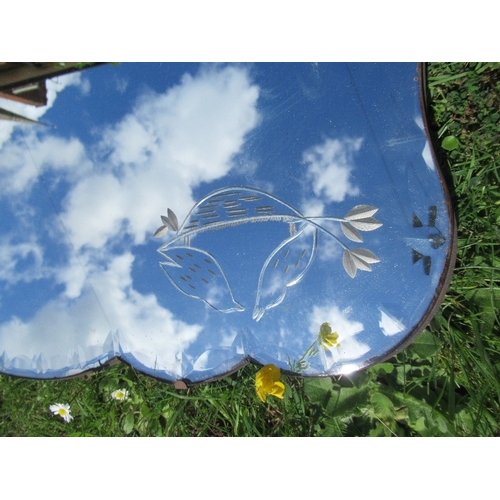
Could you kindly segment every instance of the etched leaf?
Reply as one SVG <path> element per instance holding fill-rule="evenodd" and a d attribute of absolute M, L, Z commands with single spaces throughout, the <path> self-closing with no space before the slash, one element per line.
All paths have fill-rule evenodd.
<path fill-rule="evenodd" d="M 357 269 L 360 269 L 369 272 L 373 271 L 372 270 L 370 264 L 359 258 L 354 254 L 351 251 L 350 255 Z"/>
<path fill-rule="evenodd" d="M 244 309 L 234 298 L 228 281 L 222 269 L 214 257 L 205 251 L 191 247 L 175 247 L 159 252 L 169 260 L 159 264 L 174 286 L 181 292 L 189 297 L 201 300 L 214 309 L 220 312 L 244 311 Z"/>
<path fill-rule="evenodd" d="M 172 225 L 172 229 L 173 229 L 176 231 L 178 231 L 178 221 L 176 216 L 174 212 L 169 208 L 167 209 L 168 217 L 168 218 Z"/>
<path fill-rule="evenodd" d="M 154 233 L 154 237 L 157 238 L 164 236 L 168 231 L 170 229 L 177 232 L 178 230 L 178 225 L 177 218 L 174 213 L 171 209 L 167 209 L 168 211 L 168 217 L 163 215 L 160 216 L 163 223 L 163 225 L 158 228 Z"/>
<path fill-rule="evenodd" d="M 176 231 L 176 229 L 174 225 L 171 220 L 167 217 L 162 215 L 161 218 L 162 222 L 169 228 L 175 231 Z"/>
<path fill-rule="evenodd" d="M 288 288 L 298 283 L 304 276 L 311 264 L 317 248 L 317 230 L 304 226 L 300 231 L 283 241 L 270 255 L 264 264 L 259 277 L 255 307 L 252 318 L 259 321 L 267 310 L 280 304 L 285 297 Z"/>
<path fill-rule="evenodd" d="M 163 225 L 157 229 L 154 234 L 154 237 L 157 238 L 164 236 L 167 232 L 169 228 L 168 226 L 164 225 Z"/>
<path fill-rule="evenodd" d="M 371 264 L 380 262 L 380 260 L 374 253 L 369 250 L 362 248 L 359 248 L 352 250 L 350 252 L 357 257 L 365 261 L 366 262 Z"/>
<path fill-rule="evenodd" d="M 369 218 L 358 219 L 350 221 L 350 224 L 359 230 L 364 231 L 371 231 L 376 229 L 384 225 L 379 221 L 372 217 L 367 217 Z"/>
<path fill-rule="evenodd" d="M 357 268 L 352 257 L 351 258 L 350 250 L 346 249 L 343 254 L 343 265 L 345 270 L 352 279 L 356 276 Z"/>
<path fill-rule="evenodd" d="M 352 221 L 353 220 L 363 219 L 371 216 L 375 214 L 378 210 L 376 207 L 367 205 L 357 205 L 346 214 L 345 219 Z"/>
<path fill-rule="evenodd" d="M 341 222 L 341 228 L 345 236 L 352 241 L 358 242 L 359 243 L 363 242 L 362 236 L 361 235 L 358 230 L 354 228 L 351 224 L 352 223 Z"/>
<path fill-rule="evenodd" d="M 344 268 L 351 278 L 354 278 L 358 269 L 370 272 L 372 271 L 371 264 L 380 262 L 380 259 L 372 252 L 366 249 L 359 248 L 353 250 L 345 249 L 343 255 L 343 264 Z"/>

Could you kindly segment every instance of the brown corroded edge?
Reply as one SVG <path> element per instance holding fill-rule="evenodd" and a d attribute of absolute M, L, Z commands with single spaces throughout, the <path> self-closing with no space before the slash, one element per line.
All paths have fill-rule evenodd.
<path fill-rule="evenodd" d="M 425 132 L 430 148 L 434 163 L 436 165 L 448 212 L 448 222 L 450 230 L 450 239 L 445 264 L 436 290 L 430 305 L 426 313 L 407 336 L 388 353 L 370 362 L 369 366 L 387 359 L 395 355 L 400 352 L 413 342 L 418 335 L 426 328 L 438 310 L 443 301 L 451 281 L 455 264 L 457 252 L 457 227 L 455 214 L 455 210 L 452 204 L 449 190 L 444 177 L 442 168 L 438 162 L 428 124 L 427 82 L 426 75 L 426 67 L 425 63 L 419 63 L 417 68 L 419 85 L 419 98 Z"/>
<path fill-rule="evenodd" d="M 396 355 L 410 345 L 415 339 L 428 325 L 437 312 L 443 301 L 452 279 L 457 253 L 457 226 L 455 214 L 455 209 L 452 203 L 448 187 L 443 174 L 443 169 L 438 162 L 428 124 L 428 112 L 426 63 L 419 63 L 417 67 L 417 77 L 419 84 L 419 95 L 420 105 L 425 133 L 429 144 L 433 160 L 437 168 L 437 171 L 443 192 L 448 212 L 448 222 L 450 230 L 450 239 L 445 264 L 437 287 L 428 309 L 421 319 L 405 337 L 402 341 L 384 355 L 371 358 L 359 370 L 365 369 L 376 364 L 384 361 Z M 329 374 L 327 376 L 333 376 Z"/>

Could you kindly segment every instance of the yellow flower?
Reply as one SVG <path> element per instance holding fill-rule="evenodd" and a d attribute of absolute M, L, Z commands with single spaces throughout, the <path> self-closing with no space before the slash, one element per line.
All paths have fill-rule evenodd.
<path fill-rule="evenodd" d="M 339 335 L 335 332 L 333 332 L 329 323 L 326 322 L 321 325 L 320 330 L 318 337 L 319 343 L 326 349 L 333 347 L 340 347 L 338 340 Z"/>
<path fill-rule="evenodd" d="M 256 388 L 259 398 L 264 402 L 266 402 L 266 395 L 272 395 L 283 400 L 285 387 L 283 383 L 279 381 L 281 374 L 280 369 L 272 364 L 266 364 L 256 375 Z"/>

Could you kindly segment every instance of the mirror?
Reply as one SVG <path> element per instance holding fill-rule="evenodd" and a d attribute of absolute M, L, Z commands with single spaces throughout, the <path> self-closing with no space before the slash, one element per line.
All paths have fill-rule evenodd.
<path fill-rule="evenodd" d="M 250 361 L 274 364 L 285 371 L 303 376 L 328 376 L 351 373 L 390 357 L 407 345 L 426 325 L 444 295 L 453 265 L 454 233 L 450 201 L 428 139 L 421 105 L 422 69 L 415 63 L 363 64 L 107 64 L 56 78 L 47 83 L 51 95 L 47 108 L 21 107 L 2 99 L 3 109 L 41 120 L 45 125 L 3 121 L 0 125 L 0 372 L 14 375 L 41 378 L 69 377 L 102 365 L 117 357 L 148 375 L 172 382 L 196 383 L 222 377 Z"/>

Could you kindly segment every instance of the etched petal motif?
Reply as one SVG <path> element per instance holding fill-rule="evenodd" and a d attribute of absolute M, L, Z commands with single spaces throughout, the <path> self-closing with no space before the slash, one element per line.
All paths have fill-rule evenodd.
<path fill-rule="evenodd" d="M 283 301 L 288 288 L 298 283 L 302 278 L 311 264 L 317 248 L 317 230 L 304 225 L 302 229 L 292 236 L 283 241 L 270 255 L 265 262 L 260 274 L 257 291 L 256 302 L 252 318 L 259 321 L 267 310 L 278 305 Z"/>
<path fill-rule="evenodd" d="M 170 230 L 177 233 L 157 251 L 169 260 L 159 264 L 176 288 L 189 297 L 201 300 L 218 312 L 244 311 L 244 307 L 235 300 L 227 278 L 214 257 L 201 249 L 195 249 L 190 246 L 191 239 L 203 232 L 224 229 L 243 224 L 258 222 L 282 222 L 289 226 L 289 237 L 280 243 L 267 259 L 260 272 L 253 315 L 254 320 L 259 321 L 267 310 L 277 306 L 284 300 L 288 288 L 299 282 L 305 274 L 311 264 L 317 248 L 318 231 L 322 232 L 345 248 L 343 259 L 344 270 L 354 279 L 358 269 L 370 272 L 372 264 L 380 261 L 370 250 L 360 249 L 350 250 L 337 236 L 317 221 L 328 220 L 339 223 L 344 234 L 349 240 L 359 243 L 364 242 L 360 231 L 373 231 L 383 224 L 373 217 L 379 208 L 369 205 L 356 205 L 342 219 L 335 216 L 305 216 L 291 205 L 271 194 L 255 188 L 236 186 L 223 188 L 209 194 L 196 203 L 180 226 L 177 217 L 171 209 L 167 209 L 167 216 L 161 215 L 162 225 L 155 233 L 155 237 L 163 236 Z"/>
<path fill-rule="evenodd" d="M 374 253 L 369 250 L 363 248 L 359 248 L 357 249 L 351 250 L 351 254 L 352 254 L 360 260 L 362 260 L 366 262 L 367 263 L 371 264 L 380 262 L 380 260 Z"/>
<path fill-rule="evenodd" d="M 162 222 L 169 228 L 175 231 L 176 230 L 174 225 L 172 221 L 167 217 L 162 215 L 161 218 Z"/>
<path fill-rule="evenodd" d="M 168 211 L 168 216 L 160 215 L 163 225 L 154 232 L 154 237 L 158 238 L 164 236 L 168 231 L 170 229 L 176 232 L 178 231 L 178 222 L 177 218 L 175 214 L 171 209 L 167 209 Z"/>
<path fill-rule="evenodd" d="M 368 205 L 357 205 L 346 214 L 345 219 L 341 224 L 341 228 L 345 236 L 352 241 L 359 242 L 363 242 L 363 239 L 359 231 L 372 231 L 384 225 L 379 221 L 371 216 L 377 212 L 379 208 Z"/>
<path fill-rule="evenodd" d="M 354 278 L 358 269 L 366 271 L 371 272 L 371 264 L 380 262 L 380 259 L 372 252 L 366 249 L 360 248 L 352 250 L 345 249 L 343 255 L 343 264 L 344 268 L 351 278 Z"/>
<path fill-rule="evenodd" d="M 356 220 L 361 219 L 372 216 L 378 211 L 377 207 L 366 205 L 357 205 L 346 214 L 345 219 L 350 220 Z"/>
<path fill-rule="evenodd" d="M 156 238 L 158 238 L 164 236 L 168 231 L 169 227 L 166 225 L 162 225 L 155 231 L 154 236 Z"/>
<path fill-rule="evenodd" d="M 345 270 L 349 275 L 352 278 L 354 278 L 356 274 L 357 270 L 356 266 L 352 257 L 349 250 L 345 249 L 343 255 L 343 265 Z"/>
<path fill-rule="evenodd" d="M 358 230 L 353 227 L 350 223 L 342 222 L 341 223 L 341 228 L 345 236 L 352 241 L 358 242 L 359 243 L 363 242 L 362 236 L 361 235 Z"/>
<path fill-rule="evenodd" d="M 171 225 L 173 230 L 178 231 L 178 220 L 174 212 L 169 208 L 167 209 L 168 217 L 168 221 L 169 221 Z"/>
<path fill-rule="evenodd" d="M 191 247 L 175 247 L 159 252 L 169 260 L 160 264 L 164 272 L 175 287 L 189 297 L 201 300 L 214 309 L 225 313 L 245 310 L 234 298 L 228 281 L 220 266 L 214 257 L 205 251 Z"/>
<path fill-rule="evenodd" d="M 362 231 L 372 231 L 382 226 L 382 223 L 376 219 L 372 217 L 367 217 L 369 218 L 365 218 L 356 220 L 352 220 L 351 219 L 350 224 L 356 228 Z"/>

